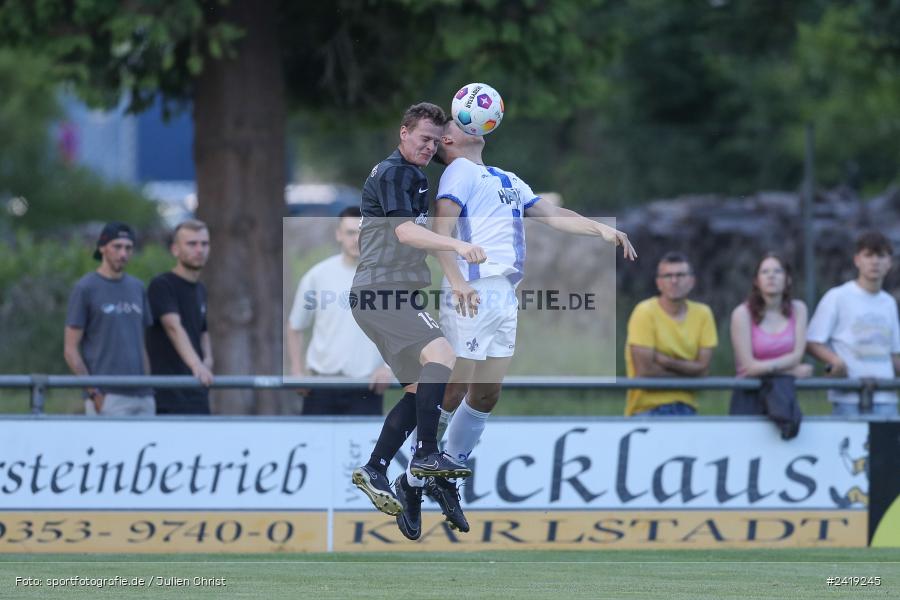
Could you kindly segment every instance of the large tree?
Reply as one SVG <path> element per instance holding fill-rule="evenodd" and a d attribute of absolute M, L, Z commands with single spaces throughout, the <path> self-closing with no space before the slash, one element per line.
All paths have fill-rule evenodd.
<path fill-rule="evenodd" d="M 161 95 L 169 111 L 190 102 L 195 122 L 195 155 L 200 217 L 209 222 L 214 249 L 207 273 L 211 300 L 210 322 L 219 373 L 276 373 L 281 369 L 281 219 L 284 213 L 286 115 L 289 108 L 306 107 L 332 120 L 335 136 L 347 135 L 343 115 L 396 118 L 405 105 L 426 98 L 437 69 L 453 69 L 462 81 L 500 77 L 520 84 L 504 92 L 519 97 L 522 114 L 556 109 L 560 114 L 590 104 L 598 90 L 598 63 L 605 55 L 602 39 L 587 17 L 602 3 L 585 0 L 515 0 L 511 1 L 391 0 L 312 2 L 261 0 L 182 0 L 171 2 L 92 0 L 6 0 L 0 7 L 0 44 L 31 48 L 51 58 L 55 76 L 70 83 L 91 104 L 113 106 L 123 92 L 129 95 L 131 111 L 141 111 Z M 236 391 L 218 408 L 228 412 L 278 412 L 274 400 Z M 441 90 L 438 100 L 453 92 Z"/>

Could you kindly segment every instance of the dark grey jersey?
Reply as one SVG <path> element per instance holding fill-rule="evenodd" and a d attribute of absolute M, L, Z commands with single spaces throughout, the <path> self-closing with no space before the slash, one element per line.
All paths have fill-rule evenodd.
<path fill-rule="evenodd" d="M 431 284 L 431 273 L 425 261 L 427 252 L 401 243 L 394 232 L 397 226 L 410 219 L 420 226 L 428 226 L 427 178 L 421 168 L 405 160 L 398 150 L 373 168 L 362 190 L 361 209 L 362 216 L 359 239 L 360 249 L 360 260 L 353 283 L 353 287 L 370 287 L 382 284 L 416 287 L 423 287 Z"/>

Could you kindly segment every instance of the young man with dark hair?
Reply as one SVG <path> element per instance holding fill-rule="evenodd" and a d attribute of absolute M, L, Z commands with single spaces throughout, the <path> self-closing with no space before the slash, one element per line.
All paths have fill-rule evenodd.
<path fill-rule="evenodd" d="M 125 272 L 134 251 L 135 235 L 131 227 L 121 222 L 112 222 L 104 226 L 93 256 L 102 263 L 97 269 L 81 278 L 74 287 L 69 299 L 64 335 L 64 357 L 74 375 L 145 375 L 147 371 L 147 357 L 144 347 L 145 328 L 151 324 L 151 315 L 143 283 Z M 87 388 L 85 407 L 86 414 L 110 416 L 152 416 L 155 411 L 153 394 L 150 388 L 106 388 Z"/>
<path fill-rule="evenodd" d="M 353 319 L 346 301 L 359 261 L 359 230 L 361 214 L 358 206 L 344 208 L 337 217 L 335 239 L 340 247 L 340 252 L 316 264 L 307 271 L 299 282 L 290 314 L 286 334 L 286 344 L 291 375 L 296 377 L 311 376 L 369 378 L 369 388 L 318 388 L 300 391 L 304 397 L 302 415 L 382 415 L 383 393 L 393 380 L 393 375 L 382 359 L 377 348 Z M 305 349 L 305 331 L 310 329 L 309 347 Z"/>
<path fill-rule="evenodd" d="M 353 315 L 365 333 L 374 343 L 407 392 L 388 415 L 368 463 L 354 470 L 352 480 L 383 513 L 397 516 L 398 525 L 406 538 L 417 539 L 421 534 L 421 488 L 396 486 L 396 497 L 386 477 L 387 466 L 410 433 L 409 423 L 415 423 L 419 441 L 410 466 L 415 476 L 468 477 L 471 471 L 437 449 L 437 431 L 441 402 L 455 362 L 455 354 L 435 319 L 415 302 L 416 291 L 431 284 L 431 272 L 425 261 L 427 251 L 453 251 L 470 264 L 481 264 L 487 259 L 481 247 L 435 233 L 428 229 L 428 181 L 423 171 L 436 152 L 447 118 L 443 110 L 434 104 L 422 103 L 410 107 L 402 118 L 399 132 L 400 142 L 396 151 L 372 169 L 362 191 L 360 235 L 360 256 L 350 300 Z"/>
<path fill-rule="evenodd" d="M 659 295 L 640 302 L 634 309 L 628 321 L 625 355 L 627 377 L 702 377 L 708 374 L 712 353 L 718 342 L 715 320 L 709 305 L 687 300 L 696 281 L 687 257 L 676 252 L 669 252 L 658 262 L 656 278 Z M 625 415 L 670 416 L 689 416 L 697 413 L 697 404 L 694 393 L 686 390 L 658 390 L 630 389 L 627 396 Z"/>
<path fill-rule="evenodd" d="M 173 232 L 170 251 L 177 262 L 172 270 L 155 277 L 148 286 L 148 295 L 154 322 L 147 332 L 147 348 L 152 374 L 157 375 L 192 375 L 208 387 L 213 381 L 213 361 L 211 343 L 207 325 L 207 290 L 199 278 L 209 258 L 210 238 L 206 224 L 194 219 L 181 222 Z M 208 388 L 175 389 L 171 388 L 159 388 L 155 392 L 157 414 L 211 414 Z"/>
<path fill-rule="evenodd" d="M 826 370 L 832 377 L 873 378 L 894 378 L 900 370 L 900 329 L 897 301 L 882 289 L 884 280 L 892 266 L 893 247 L 889 239 L 878 231 L 868 231 L 857 238 L 854 264 L 859 272 L 857 278 L 829 290 L 818 304 L 807 331 L 807 352 L 826 364 Z M 833 407 L 833 414 L 839 416 L 861 415 L 860 394 L 854 391 L 829 390 L 828 395 Z M 876 415 L 896 416 L 898 412 L 896 391 L 879 390 L 874 393 L 872 407 L 865 407 Z"/>

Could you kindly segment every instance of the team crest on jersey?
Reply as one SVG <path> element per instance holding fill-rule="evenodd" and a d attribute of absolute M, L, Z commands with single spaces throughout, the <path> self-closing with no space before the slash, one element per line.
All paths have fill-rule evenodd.
<path fill-rule="evenodd" d="M 477 337 L 475 339 L 474 337 L 471 341 L 467 341 L 465 342 L 467 349 L 468 347 L 469 352 L 474 352 L 478 349 L 479 345 L 477 341 Z"/>
<path fill-rule="evenodd" d="M 416 225 L 426 225 L 427 223 L 428 218 L 427 213 L 421 213 L 416 217 L 415 222 Z"/>

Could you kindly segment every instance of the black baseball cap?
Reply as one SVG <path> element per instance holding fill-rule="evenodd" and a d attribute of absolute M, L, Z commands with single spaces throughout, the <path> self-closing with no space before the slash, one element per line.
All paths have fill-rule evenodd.
<path fill-rule="evenodd" d="M 95 251 L 93 255 L 95 260 L 101 260 L 101 255 L 99 249 L 115 239 L 128 239 L 135 243 L 135 235 L 133 229 L 128 225 L 124 223 L 115 221 L 106 224 L 103 229 L 98 239 Z"/>

